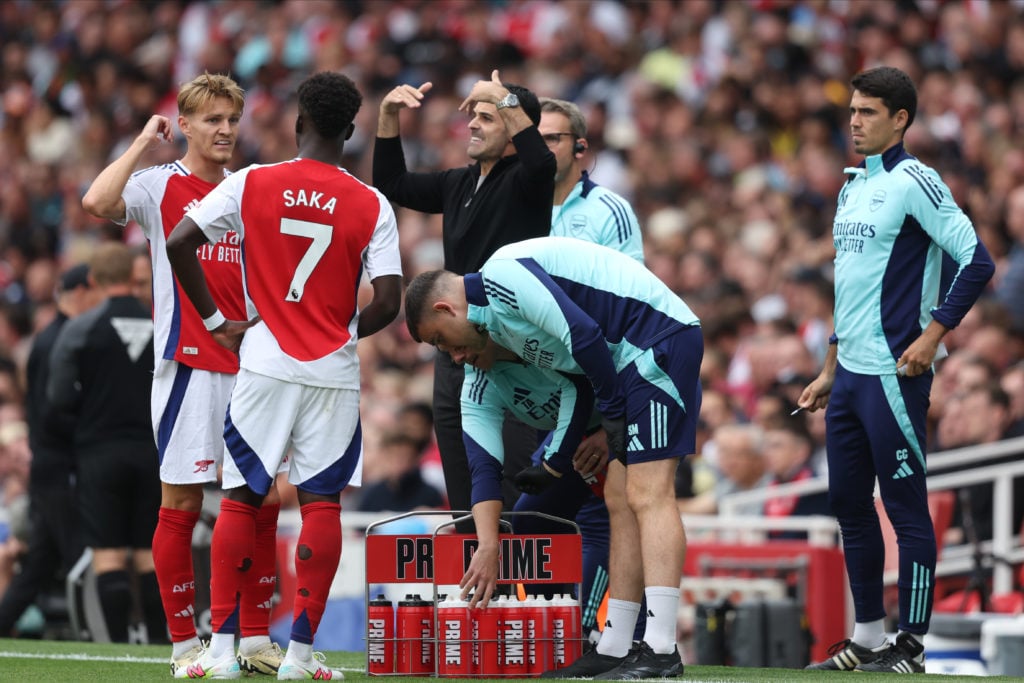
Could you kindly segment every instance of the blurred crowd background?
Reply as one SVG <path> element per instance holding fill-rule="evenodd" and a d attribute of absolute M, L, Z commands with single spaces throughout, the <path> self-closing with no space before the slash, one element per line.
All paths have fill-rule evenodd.
<path fill-rule="evenodd" d="M 368 182 L 379 99 L 398 83 L 434 83 L 421 111 L 403 111 L 402 136 L 411 169 L 442 169 L 466 164 L 467 116 L 456 110 L 472 83 L 498 68 L 502 79 L 578 103 L 587 117 L 591 177 L 631 200 L 644 231 L 646 263 L 699 313 L 706 336 L 701 449 L 679 480 L 680 507 L 714 511 L 715 493 L 794 478 L 795 471 L 822 472 L 823 413 L 781 421 L 807 381 L 818 373 L 831 329 L 831 224 L 844 167 L 859 162 L 848 144 L 849 77 L 863 68 L 886 64 L 907 70 L 919 88 L 918 115 L 905 140 L 909 151 L 940 172 L 998 264 L 986 296 L 946 340 L 952 355 L 939 365 L 931 412 L 931 449 L 944 449 L 1020 435 L 1024 409 L 1024 1 L 656 0 L 650 2 L 515 0 L 219 1 L 5 0 L 0 9 L 0 509 L 9 508 L 24 494 L 29 458 L 22 420 L 24 364 L 32 336 L 52 318 L 55 278 L 106 240 L 144 241 L 137 227 L 121 228 L 85 215 L 80 198 L 100 170 L 123 151 L 154 112 L 176 119 L 177 86 L 204 71 L 231 74 L 247 91 L 235 167 L 294 157 L 294 87 L 312 71 L 340 70 L 354 79 L 365 96 L 345 166 Z M 398 486 L 414 470 L 443 491 L 430 440 L 431 347 L 412 343 L 402 320 L 361 343 L 366 479 Z M 406 275 L 441 266 L 440 217 L 398 210 Z M 185 143 L 178 136 L 153 154 L 146 165 L 180 158 Z"/>

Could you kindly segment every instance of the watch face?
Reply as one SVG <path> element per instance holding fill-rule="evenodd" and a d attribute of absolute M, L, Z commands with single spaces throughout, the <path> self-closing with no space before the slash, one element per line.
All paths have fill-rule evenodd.
<path fill-rule="evenodd" d="M 498 103 L 497 108 L 515 107 L 519 107 L 519 101 L 518 96 L 513 93 L 509 93 Z"/>

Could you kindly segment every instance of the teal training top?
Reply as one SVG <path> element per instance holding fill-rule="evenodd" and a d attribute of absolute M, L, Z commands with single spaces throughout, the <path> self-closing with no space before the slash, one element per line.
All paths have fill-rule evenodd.
<path fill-rule="evenodd" d="M 553 469 L 565 473 L 571 471 L 571 459 L 586 430 L 600 425 L 600 414 L 594 410 L 594 393 L 583 375 L 569 375 L 521 363 L 499 362 L 487 372 L 467 366 L 461 397 L 463 436 L 472 477 L 472 503 L 503 498 L 500 483 L 504 457 L 502 426 L 506 409 L 522 422 L 549 433 L 542 446 L 544 459 Z M 594 183 L 585 171 L 562 204 L 553 206 L 551 235 L 578 239 L 615 249 L 642 263 L 644 259 L 642 236 L 637 218 L 630 204 L 619 195 Z"/>
<path fill-rule="evenodd" d="M 617 385 L 617 374 L 660 340 L 680 330 L 700 324 L 696 316 L 683 301 L 654 274 L 637 261 L 617 251 L 581 240 L 546 236 L 501 247 L 487 261 L 480 272 L 464 276 L 469 321 L 483 327 L 496 342 L 530 364 L 546 369 L 585 374 L 593 385 L 601 414 L 614 417 L 624 414 L 625 404 Z"/>
<path fill-rule="evenodd" d="M 630 204 L 618 194 L 594 183 L 584 170 L 581 180 L 573 187 L 563 204 L 552 206 L 551 236 L 573 237 L 611 248 L 626 254 L 643 264 L 644 258 L 642 235 L 637 218 Z"/>
<path fill-rule="evenodd" d="M 502 430 L 506 409 L 525 424 L 551 433 L 542 445 L 544 458 L 552 468 L 563 473 L 572 472 L 571 460 L 576 448 L 587 432 L 600 425 L 600 416 L 594 409 L 594 395 L 585 377 L 554 372 L 517 362 L 500 361 L 486 372 L 467 365 L 461 396 L 463 438 L 472 475 L 472 502 L 501 499 L 501 473 L 504 457 Z"/>
<path fill-rule="evenodd" d="M 896 374 L 896 360 L 933 319 L 950 329 L 956 326 L 981 294 L 994 269 L 991 257 L 977 237 L 970 220 L 961 210 L 936 172 L 907 153 L 901 143 L 880 154 L 867 157 L 859 167 L 844 169 L 850 176 L 841 190 L 833 228 L 835 255 L 835 337 L 838 344 L 838 362 L 849 371 L 871 375 Z M 956 276 L 947 292 L 939 292 L 943 250 L 959 265 Z"/>

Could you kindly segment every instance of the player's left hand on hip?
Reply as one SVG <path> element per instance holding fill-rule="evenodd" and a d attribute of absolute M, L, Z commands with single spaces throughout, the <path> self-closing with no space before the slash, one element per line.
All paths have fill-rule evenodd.
<path fill-rule="evenodd" d="M 211 333 L 214 339 L 217 343 L 235 353 L 238 353 L 241 344 L 245 333 L 250 328 L 260 322 L 260 317 L 258 316 L 250 320 L 244 321 L 225 320 L 227 321 Z"/>
<path fill-rule="evenodd" d="M 531 495 L 536 495 L 544 491 L 557 481 L 557 477 L 542 465 L 535 465 L 524 469 L 517 473 L 514 478 L 514 483 L 517 489 L 524 493 Z"/>

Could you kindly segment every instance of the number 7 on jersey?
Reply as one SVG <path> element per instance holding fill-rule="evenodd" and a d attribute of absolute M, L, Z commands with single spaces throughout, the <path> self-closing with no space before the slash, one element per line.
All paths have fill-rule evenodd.
<path fill-rule="evenodd" d="M 331 243 L 333 236 L 333 230 L 331 225 L 282 217 L 280 224 L 280 232 L 284 234 L 308 238 L 312 240 L 306 252 L 298 264 L 293 275 L 285 301 L 299 302 L 303 296 L 305 284 Z"/>

